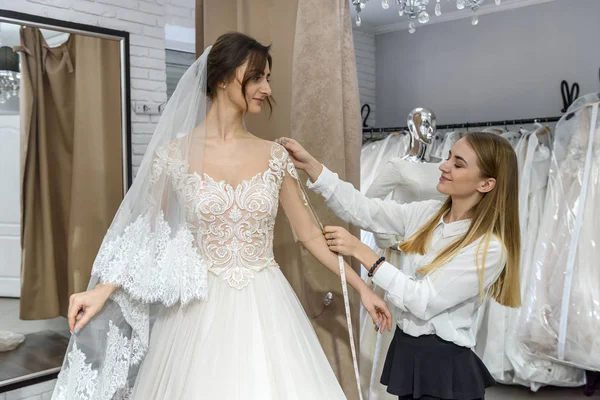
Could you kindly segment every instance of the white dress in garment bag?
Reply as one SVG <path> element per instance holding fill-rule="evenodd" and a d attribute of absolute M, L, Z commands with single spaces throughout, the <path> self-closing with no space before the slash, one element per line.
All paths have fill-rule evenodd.
<path fill-rule="evenodd" d="M 398 134 L 400 135 L 389 134 L 385 139 L 363 145 L 361 152 L 361 192 L 366 193 L 375 179 L 376 179 L 382 166 L 388 161 L 394 158 L 399 157 L 405 154 L 409 145 L 409 138 L 408 134 Z M 372 233 L 364 230 L 361 233 L 361 241 L 373 249 L 377 250 Z M 366 273 L 361 271 L 364 280 L 366 278 Z"/>
<path fill-rule="evenodd" d="M 517 333 L 521 310 L 502 306 L 489 298 L 480 310 L 483 314 L 478 333 L 476 351 L 496 380 L 501 383 L 527 386 L 535 392 L 543 385 L 562 386 L 581 386 L 584 382 L 583 371 L 548 360 L 534 357 L 524 351 L 518 342 Z M 548 146 L 541 143 L 536 133 L 521 136 L 515 148 L 519 166 L 519 198 L 521 235 L 522 243 L 521 249 L 520 272 L 522 297 L 524 297 L 531 271 L 531 261 L 542 215 L 550 163 L 550 150 Z M 541 137 L 550 145 L 550 138 L 548 133 Z"/>
<path fill-rule="evenodd" d="M 179 161 L 164 153 L 170 173 L 188 204 L 189 220 L 196 221 L 194 228 L 199 250 L 211 262 L 207 299 L 179 307 L 164 308 L 158 316 L 153 329 L 148 352 L 142 364 L 131 397 L 136 400 L 191 400 L 195 399 L 252 400 L 346 400 L 345 396 L 327 359 L 314 330 L 296 295 L 273 258 L 273 234 L 283 180 L 297 179 L 296 172 L 283 147 L 273 144 L 269 169 L 234 186 L 206 175 L 187 174 Z M 293 211 L 286 208 L 282 195 L 282 204 L 288 214 Z"/>
<path fill-rule="evenodd" d="M 496 381 L 507 384 L 513 383 L 514 371 L 511 363 L 506 354 L 506 344 L 508 328 L 508 323 L 510 308 L 502 306 L 493 299 L 487 298 L 478 311 L 478 322 L 477 343 L 475 349 L 476 353 L 484 363 Z M 520 197 L 525 193 L 523 176 L 526 159 L 526 152 L 528 135 L 524 135 L 519 132 L 509 131 L 500 134 L 514 146 L 517 157 L 519 173 L 519 189 Z M 527 202 L 521 198 L 519 203 L 520 209 L 519 214 L 521 219 L 520 224 L 522 240 L 525 236 L 527 229 L 522 217 L 528 212 Z M 540 387 L 532 386 L 532 389 L 536 390 Z M 536 149 L 532 148 L 530 152 Z"/>
<path fill-rule="evenodd" d="M 527 153 L 521 169 L 520 178 L 520 213 L 522 229 L 521 266 L 521 292 L 524 299 L 532 274 L 532 263 L 541 220 L 543 213 L 550 165 L 551 153 L 549 147 L 543 144 L 536 134 L 530 134 L 526 146 L 517 147 L 518 154 Z M 509 309 L 508 313 L 505 348 L 506 355 L 510 361 L 514 371 L 513 383 L 528 386 L 534 391 L 542 385 L 576 387 L 585 384 L 585 375 L 583 370 L 556 362 L 551 360 L 534 357 L 524 351 L 518 340 L 517 332 L 522 309 Z M 547 143 L 551 145 L 549 134 L 540 137 Z"/>
<path fill-rule="evenodd" d="M 551 359 L 590 370 L 600 370 L 600 269 L 598 265 L 600 258 L 600 212 L 600 114 L 598 110 L 600 94 L 594 93 L 579 98 L 557 124 L 555 132 L 554 151 L 544 213 L 533 259 L 533 264 L 519 328 L 519 340 L 526 351 L 538 357 Z"/>
<path fill-rule="evenodd" d="M 400 203 L 408 203 L 425 200 L 445 200 L 446 196 L 436 191 L 440 176 L 439 163 L 415 163 L 398 158 L 386 162 L 366 193 L 366 197 L 384 199 L 390 196 L 394 200 Z M 361 354 L 370 354 L 372 362 L 361 364 L 361 373 L 368 376 L 363 391 L 369 391 L 364 397 L 370 400 L 379 400 L 384 399 L 397 400 L 397 396 L 390 395 L 380 381 L 388 348 L 393 338 L 394 331 L 379 334 L 373 329 L 373 325 L 367 314 L 361 321 Z M 403 260 L 397 248 L 398 243 L 404 239 L 395 235 L 374 234 L 376 245 L 391 264 L 401 269 L 406 270 Z M 385 293 L 380 287 L 373 288 L 377 294 L 383 297 Z M 389 309 L 394 315 L 394 305 L 388 302 Z"/>

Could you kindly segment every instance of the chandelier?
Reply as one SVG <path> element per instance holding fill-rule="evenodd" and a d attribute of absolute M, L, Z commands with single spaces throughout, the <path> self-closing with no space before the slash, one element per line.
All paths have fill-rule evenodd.
<path fill-rule="evenodd" d="M 18 96 L 20 85 L 19 58 L 17 54 L 9 46 L 0 47 L 0 104 L 6 103 L 11 97 Z"/>
<path fill-rule="evenodd" d="M 430 21 L 430 15 L 427 9 L 431 0 L 381 0 L 381 5 L 383 9 L 389 10 L 391 1 L 395 2 L 397 7 L 399 16 L 406 17 L 409 21 L 409 33 L 414 33 L 416 30 L 417 22 L 424 25 Z M 455 0 L 455 5 L 458 10 L 470 9 L 473 13 L 471 21 L 472 25 L 477 25 L 479 21 L 479 17 L 477 13 L 481 6 L 486 0 Z M 352 4 L 355 8 L 356 12 L 356 25 L 360 27 L 362 22 L 360 14 L 369 0 L 352 0 Z M 437 17 L 442 15 L 442 0 L 435 0 L 434 12 Z M 496 5 L 500 5 L 502 0 L 494 0 Z M 449 4 L 450 0 L 445 1 Z"/>

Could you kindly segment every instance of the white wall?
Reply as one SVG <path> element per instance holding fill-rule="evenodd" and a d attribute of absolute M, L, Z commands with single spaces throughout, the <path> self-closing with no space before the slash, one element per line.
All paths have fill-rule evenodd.
<path fill-rule="evenodd" d="M 2 115 L 0 119 L 0 179 L 1 185 L 0 194 L 0 297 L 20 297 L 20 264 L 21 258 L 20 235 L 21 231 L 20 220 L 20 156 L 20 119 L 19 115 Z"/>
<path fill-rule="evenodd" d="M 368 126 L 374 126 L 376 119 L 376 94 L 375 96 L 376 82 L 375 53 L 375 36 L 372 34 L 353 30 L 353 36 L 358 77 L 360 100 L 361 108 L 364 104 L 368 104 L 371 108 L 371 112 L 367 121 Z"/>
<path fill-rule="evenodd" d="M 164 102 L 166 98 L 165 51 L 165 0 L 98 0 L 94 1 L 78 0 L 0 0 L 0 8 L 62 20 L 130 32 L 131 49 L 131 102 L 141 101 Z M 132 112 L 133 171 L 137 170 L 146 147 L 158 119 L 156 116 L 138 115 Z"/>
<path fill-rule="evenodd" d="M 473 27 L 467 19 L 421 26 L 412 35 L 404 30 L 376 36 L 376 57 L 377 127 L 404 126 L 410 110 L 418 106 L 431 107 L 437 115 L 439 124 L 557 116 L 561 115 L 562 102 L 559 83 L 564 79 L 571 83 L 577 81 L 583 94 L 599 90 L 598 69 L 600 65 L 600 53 L 598 49 L 600 0 L 558 0 L 549 3 L 481 16 L 479 26 Z"/>
<path fill-rule="evenodd" d="M 195 0 L 166 0 L 165 9 L 166 17 L 165 24 L 166 46 L 169 49 L 183 51 L 191 53 L 195 53 Z"/>

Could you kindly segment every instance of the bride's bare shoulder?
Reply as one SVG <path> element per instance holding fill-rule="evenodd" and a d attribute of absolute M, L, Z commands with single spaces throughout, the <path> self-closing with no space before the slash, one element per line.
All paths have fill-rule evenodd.
<path fill-rule="evenodd" d="M 253 148 L 262 152 L 270 153 L 274 147 L 281 146 L 274 141 L 263 139 L 250 133 L 249 134 L 248 138 L 249 144 Z"/>

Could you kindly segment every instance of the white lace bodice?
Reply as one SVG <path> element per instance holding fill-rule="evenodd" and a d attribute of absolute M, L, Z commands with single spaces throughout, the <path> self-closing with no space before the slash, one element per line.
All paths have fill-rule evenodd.
<path fill-rule="evenodd" d="M 256 273 L 267 267 L 277 266 L 273 254 L 273 232 L 278 209 L 279 192 L 286 171 L 297 180 L 296 172 L 285 149 L 277 144 L 272 144 L 270 156 L 269 167 L 263 172 L 259 173 L 235 186 L 223 181 L 217 181 L 206 174 L 189 173 L 187 165 L 177 155 L 176 147 L 157 150 L 157 162 L 168 167 L 167 173 L 177 193 L 185 204 L 190 229 L 194 234 L 198 250 L 209 265 L 209 271 L 221 277 L 232 287 L 243 290 L 252 280 Z"/>

